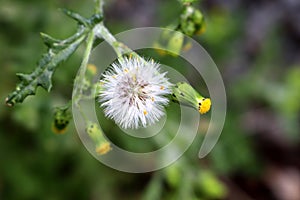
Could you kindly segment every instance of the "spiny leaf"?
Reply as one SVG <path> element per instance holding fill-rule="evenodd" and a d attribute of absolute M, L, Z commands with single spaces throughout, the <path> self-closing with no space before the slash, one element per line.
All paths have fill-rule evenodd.
<path fill-rule="evenodd" d="M 60 41 L 61 40 L 55 39 L 52 37 L 44 33 L 40 33 L 40 35 L 45 44 L 50 48 L 51 48 L 55 45 L 53 44 L 58 44 Z"/>
<path fill-rule="evenodd" d="M 45 43 L 48 47 L 48 52 L 44 54 L 38 64 L 37 68 L 30 74 L 26 74 L 18 73 L 17 75 L 21 82 L 17 85 L 16 90 L 11 93 L 6 99 L 6 105 L 12 106 L 16 103 L 21 103 L 26 97 L 30 95 L 34 95 L 38 86 L 40 86 L 49 92 L 52 86 L 52 77 L 54 72 L 56 68 L 60 63 L 68 58 L 77 48 L 84 40 L 86 36 L 86 30 L 82 25 L 77 32 L 77 33 L 65 40 L 58 40 L 51 37 L 45 34 L 41 34 L 43 39 Z"/>
<path fill-rule="evenodd" d="M 95 25 L 103 20 L 103 16 L 100 14 L 95 14 L 87 19 L 77 13 L 63 8 L 63 12 L 68 16 L 77 21 L 79 25 L 76 33 L 70 37 L 64 40 L 59 40 L 52 37 L 44 33 L 41 33 L 41 37 L 48 48 L 48 52 L 44 54 L 40 60 L 36 69 L 30 74 L 24 74 L 18 73 L 17 75 L 21 82 L 17 85 L 15 90 L 6 98 L 6 103 L 8 106 L 12 106 L 16 103 L 21 103 L 26 97 L 30 95 L 34 95 L 38 86 L 40 86 L 49 92 L 52 86 L 52 77 L 55 70 L 58 65 L 69 57 L 85 39 L 89 31 L 91 31 Z"/>
<path fill-rule="evenodd" d="M 86 27 L 92 27 L 96 24 L 102 21 L 103 19 L 103 15 L 99 14 L 94 14 L 91 18 L 87 18 L 89 19 L 83 17 L 79 14 L 73 11 L 66 9 L 62 9 L 63 12 L 68 16 L 76 21 L 80 24 L 85 26 Z"/>
<path fill-rule="evenodd" d="M 60 10 L 64 11 L 62 12 L 71 18 L 75 20 L 80 24 L 85 25 L 83 26 L 88 26 L 88 19 L 87 19 L 83 17 L 79 14 L 73 11 L 72 11 L 64 8 Z"/>

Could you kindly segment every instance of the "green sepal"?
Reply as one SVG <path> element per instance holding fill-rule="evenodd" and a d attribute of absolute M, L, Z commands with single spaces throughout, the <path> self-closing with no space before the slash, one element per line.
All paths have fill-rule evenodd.
<path fill-rule="evenodd" d="M 95 144 L 99 144 L 106 141 L 106 140 L 103 135 L 102 131 L 98 125 L 99 124 L 89 121 L 88 120 L 86 127 L 86 131 Z"/>
<path fill-rule="evenodd" d="M 172 101 L 188 106 L 192 107 L 198 110 L 199 104 L 198 106 L 199 99 L 203 99 L 204 97 L 199 94 L 191 85 L 185 82 L 179 82 L 175 84 L 172 89 Z"/>
<path fill-rule="evenodd" d="M 192 86 L 185 82 L 179 82 L 175 84 L 172 89 L 171 100 L 180 104 L 192 107 L 199 111 L 201 113 L 199 114 L 204 114 L 208 112 L 210 110 L 211 106 L 211 102 L 210 98 L 206 98 L 204 97 L 195 90 Z"/>

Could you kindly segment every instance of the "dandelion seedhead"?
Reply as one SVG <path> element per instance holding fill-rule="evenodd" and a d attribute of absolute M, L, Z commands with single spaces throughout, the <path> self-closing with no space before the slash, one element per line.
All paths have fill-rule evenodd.
<path fill-rule="evenodd" d="M 160 65 L 152 60 L 147 62 L 143 59 L 135 57 L 131 58 L 123 58 L 112 64 L 111 68 L 103 75 L 103 78 L 100 82 L 101 87 L 99 95 L 99 100 L 106 116 L 112 119 L 123 128 L 132 128 L 145 127 L 158 121 L 164 114 L 164 107 L 168 104 L 169 100 L 166 96 L 171 93 L 171 84 L 166 77 L 166 72 L 162 73 L 160 71 Z"/>

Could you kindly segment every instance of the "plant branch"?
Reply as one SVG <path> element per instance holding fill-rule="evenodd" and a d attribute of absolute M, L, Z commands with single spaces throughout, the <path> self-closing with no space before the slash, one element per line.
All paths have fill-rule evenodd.
<path fill-rule="evenodd" d="M 82 94 L 85 77 L 86 69 L 90 55 L 92 49 L 95 36 L 93 31 L 91 31 L 88 36 L 87 41 L 87 45 L 82 62 L 80 66 L 80 69 L 79 74 L 76 78 L 74 83 L 76 87 L 75 90 L 75 97 L 74 95 L 75 104 L 78 105 L 78 102 Z"/>
<path fill-rule="evenodd" d="M 103 14 L 103 10 L 104 0 L 95 0 L 95 14 Z"/>
<path fill-rule="evenodd" d="M 124 44 L 123 43 L 116 40 L 116 39 L 105 26 L 103 23 L 98 23 L 94 28 L 94 32 L 96 37 L 101 38 L 103 38 L 114 50 L 119 58 L 121 58 L 123 54 L 130 54 L 132 55 L 140 58 L 140 56 Z"/>

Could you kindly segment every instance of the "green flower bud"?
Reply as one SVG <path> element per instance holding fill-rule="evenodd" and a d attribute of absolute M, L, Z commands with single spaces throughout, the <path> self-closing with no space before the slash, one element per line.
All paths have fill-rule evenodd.
<path fill-rule="evenodd" d="M 196 183 L 195 181 L 196 190 L 200 191 L 209 199 L 222 199 L 226 196 L 228 192 L 226 187 L 225 186 L 212 172 L 207 170 L 203 170 L 196 175 Z"/>
<path fill-rule="evenodd" d="M 208 112 L 210 110 L 211 104 L 211 100 L 200 95 L 192 86 L 185 82 L 179 82 L 173 87 L 172 100 L 175 102 L 192 107 L 196 109 L 201 113 L 199 114 L 204 114 Z"/>
<path fill-rule="evenodd" d="M 192 19 L 196 24 L 200 24 L 203 23 L 204 18 L 201 12 L 197 9 L 195 9 L 192 15 Z"/>
<path fill-rule="evenodd" d="M 192 17 L 194 22 L 195 22 L 195 29 L 196 29 L 194 34 L 199 35 L 200 35 L 205 32 L 206 26 L 205 22 L 204 17 L 201 12 L 200 10 L 196 9 L 194 12 Z"/>
<path fill-rule="evenodd" d="M 99 124 L 94 123 L 90 121 L 88 121 L 86 127 L 86 131 L 95 144 L 95 150 L 99 155 L 103 155 L 107 153 L 112 149 L 109 142 L 106 140 L 104 136 L 102 131 L 98 125 Z"/>
<path fill-rule="evenodd" d="M 174 188 L 178 188 L 180 186 L 181 182 L 182 172 L 181 174 L 180 166 L 176 163 L 170 166 L 165 169 L 166 173 L 166 180 L 169 185 Z"/>
<path fill-rule="evenodd" d="M 194 22 L 190 21 L 183 21 L 181 24 L 181 30 L 186 34 L 190 36 L 192 36 L 195 32 L 195 26 Z"/>
<path fill-rule="evenodd" d="M 157 52 L 161 55 L 171 54 L 173 56 L 178 56 L 182 48 L 184 40 L 184 36 L 182 33 L 174 31 L 166 30 L 162 32 L 158 41 L 153 44 L 154 48 L 156 48 Z M 176 28 L 172 26 L 169 27 L 169 29 L 174 28 Z M 162 49 L 167 49 L 165 50 Z"/>
<path fill-rule="evenodd" d="M 182 12 L 180 19 L 179 26 L 178 28 L 184 33 L 190 36 L 197 34 L 202 34 L 205 30 L 205 24 L 204 17 L 200 10 L 197 9 L 192 6 L 186 6 Z"/>
<path fill-rule="evenodd" d="M 52 131 L 55 133 L 59 134 L 63 134 L 65 132 L 68 125 L 72 117 L 71 118 L 71 114 L 69 110 L 69 106 L 65 106 L 63 107 L 59 107 L 55 108 L 54 119 L 52 125 Z"/>
<path fill-rule="evenodd" d="M 184 39 L 184 35 L 182 33 L 178 32 L 174 32 L 168 43 L 167 49 L 172 53 L 170 54 L 174 56 L 178 56 L 178 55 L 180 52 L 181 51 Z"/>

